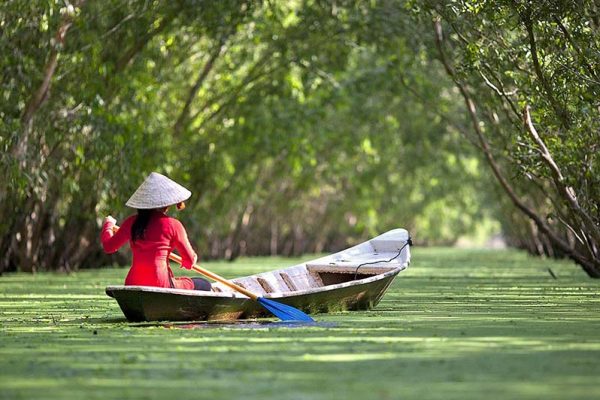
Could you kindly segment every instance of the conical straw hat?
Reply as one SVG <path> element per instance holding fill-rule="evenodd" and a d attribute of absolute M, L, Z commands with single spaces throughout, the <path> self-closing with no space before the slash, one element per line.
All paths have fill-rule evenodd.
<path fill-rule="evenodd" d="M 137 209 L 152 209 L 165 207 L 182 202 L 188 199 L 192 193 L 182 186 L 165 176 L 155 172 L 152 172 L 129 199 L 125 205 Z"/>

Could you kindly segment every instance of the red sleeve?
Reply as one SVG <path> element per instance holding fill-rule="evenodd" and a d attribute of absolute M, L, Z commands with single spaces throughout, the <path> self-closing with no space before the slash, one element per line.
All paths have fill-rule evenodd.
<path fill-rule="evenodd" d="M 171 225 L 173 229 L 172 245 L 178 252 L 182 258 L 182 267 L 190 270 L 192 266 L 196 263 L 197 259 L 197 255 L 192 248 L 187 235 L 186 231 L 181 222 L 175 219 L 171 219 Z"/>
<path fill-rule="evenodd" d="M 119 230 L 115 233 L 113 230 L 114 224 L 108 221 L 103 224 L 101 234 L 101 240 L 103 247 L 104 251 L 109 254 L 114 253 L 122 246 L 130 240 L 131 229 L 135 216 L 131 216 L 125 220 Z"/>

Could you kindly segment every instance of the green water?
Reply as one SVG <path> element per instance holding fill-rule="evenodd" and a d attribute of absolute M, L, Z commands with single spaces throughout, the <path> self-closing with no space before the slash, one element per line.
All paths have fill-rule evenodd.
<path fill-rule="evenodd" d="M 122 283 L 127 269 L 85 271 L 70 275 L 50 274 L 11 274 L 0 277 L 0 399 L 149 399 L 153 398 L 260 399 L 481 399 L 600 399 L 600 386 L 596 383 L 600 372 L 600 281 L 590 280 L 572 263 L 530 258 L 521 252 L 416 248 L 411 267 L 399 275 L 376 310 L 368 312 L 351 312 L 316 316 L 317 326 L 292 328 L 255 322 L 246 326 L 212 326 L 208 329 L 187 329 L 176 324 L 129 324 L 124 320 L 116 302 L 103 294 L 105 285 Z M 297 260 L 280 259 L 247 259 L 232 263 L 205 263 L 206 267 L 229 278 L 294 264 Z M 559 279 L 553 279 L 547 269 L 551 268 Z"/>

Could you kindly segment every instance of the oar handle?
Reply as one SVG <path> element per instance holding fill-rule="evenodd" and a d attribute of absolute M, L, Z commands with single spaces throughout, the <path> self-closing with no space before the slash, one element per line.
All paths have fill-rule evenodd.
<path fill-rule="evenodd" d="M 257 295 L 234 283 L 216 274 L 197 265 L 193 265 L 191 269 L 205 276 L 221 283 L 235 290 L 244 294 L 254 300 L 255 300 L 259 297 Z M 173 261 L 177 263 L 182 264 L 182 258 L 178 255 L 170 252 L 169 258 Z"/>
<path fill-rule="evenodd" d="M 221 283 L 247 296 L 253 300 L 257 300 L 258 296 L 242 287 L 220 276 L 197 265 L 193 265 L 192 268 L 195 271 L 205 276 Z M 182 258 L 179 255 L 172 253 L 169 254 L 169 259 L 177 263 L 182 264 L 183 262 Z M 113 232 L 117 232 L 120 226 L 114 225 L 112 228 Z"/>

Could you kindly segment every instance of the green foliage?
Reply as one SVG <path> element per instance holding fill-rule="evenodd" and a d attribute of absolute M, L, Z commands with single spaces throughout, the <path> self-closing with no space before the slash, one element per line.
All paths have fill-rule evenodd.
<path fill-rule="evenodd" d="M 472 140 L 487 143 L 491 150 L 487 152 L 508 184 L 513 200 L 503 206 L 499 215 L 511 241 L 538 254 L 568 255 L 578 262 L 591 276 L 600 277 L 600 219 L 599 142 L 600 120 L 599 115 L 600 81 L 597 66 L 600 60 L 600 25 L 597 15 L 597 5 L 584 2 L 549 2 L 538 6 L 534 2 L 490 1 L 453 1 L 449 2 L 426 2 L 423 10 L 413 14 L 422 24 L 440 18 L 445 34 L 440 52 L 432 40 L 433 57 L 438 57 L 450 65 L 450 74 L 466 100 L 472 101 L 476 109 L 472 122 L 482 132 Z M 523 124 L 525 107 L 531 107 L 532 126 Z M 525 211 L 528 218 L 511 215 L 514 205 Z"/>
<path fill-rule="evenodd" d="M 476 168 L 464 168 L 478 162 L 472 149 L 462 143 L 458 131 L 449 129 L 442 115 L 455 113 L 458 105 L 448 91 L 452 85 L 429 59 L 425 48 L 412 37 L 415 28 L 403 7 L 393 3 L 370 4 L 303 2 L 201 2 L 189 0 L 148 2 L 140 0 L 75 3 L 72 10 L 59 1 L 31 2 L 16 0 L 1 5 L 3 69 L 9 79 L 2 81 L 2 177 L 9 185 L 2 194 L 0 249 L 4 252 L 3 269 L 87 268 L 105 262 L 96 236 L 101 218 L 110 212 L 120 220 L 131 212 L 122 205 L 149 171 L 162 171 L 190 188 L 194 194 L 182 218 L 202 256 L 233 258 L 240 254 L 292 254 L 336 248 L 399 225 L 411 229 L 420 243 L 452 243 L 461 235 L 473 231 L 483 214 L 477 185 L 488 178 Z M 32 100 L 46 78 L 50 85 L 39 103 Z M 57 32 L 64 32 L 64 42 L 57 41 Z M 47 68 L 56 55 L 55 69 Z"/>

